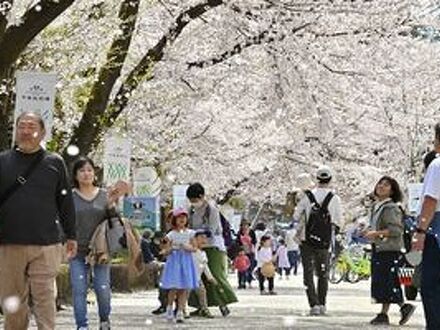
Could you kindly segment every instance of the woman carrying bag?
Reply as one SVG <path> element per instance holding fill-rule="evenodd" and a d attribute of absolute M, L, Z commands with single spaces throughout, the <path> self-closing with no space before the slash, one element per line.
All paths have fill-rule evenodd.
<path fill-rule="evenodd" d="M 89 251 L 89 245 L 97 227 L 106 219 L 110 210 L 114 210 L 114 205 L 120 197 L 129 192 L 130 188 L 129 185 L 123 182 L 119 182 L 108 190 L 100 188 L 95 184 L 95 168 L 92 160 L 88 158 L 82 157 L 76 161 L 73 167 L 73 177 L 74 185 L 73 194 L 76 216 L 76 228 L 78 243 L 78 251 L 77 256 L 70 261 L 70 277 L 72 288 L 74 315 L 77 329 L 89 329 L 87 314 L 87 295 L 89 279 L 89 272 L 92 271 L 93 275 L 93 286 L 97 299 L 100 323 L 99 330 L 105 330 L 110 329 L 111 296 L 110 275 L 110 265 L 97 263 L 92 266 L 87 262 L 87 255 Z"/>

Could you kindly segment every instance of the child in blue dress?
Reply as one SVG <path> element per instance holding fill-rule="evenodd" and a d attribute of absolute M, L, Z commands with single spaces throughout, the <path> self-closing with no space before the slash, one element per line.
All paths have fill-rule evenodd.
<path fill-rule="evenodd" d="M 168 295 L 168 304 L 166 314 L 167 320 L 171 321 L 174 319 L 173 302 L 177 299 L 178 303 L 176 317 L 176 323 L 183 323 L 185 306 L 186 307 L 188 291 L 193 290 L 198 288 L 198 276 L 197 271 L 192 254 L 196 251 L 193 242 L 195 232 L 187 228 L 188 224 L 188 214 L 185 209 L 180 208 L 173 211 L 172 226 L 173 229 L 165 236 L 166 244 L 166 248 L 169 252 L 162 277 L 161 284 L 161 289 L 169 290 Z"/>

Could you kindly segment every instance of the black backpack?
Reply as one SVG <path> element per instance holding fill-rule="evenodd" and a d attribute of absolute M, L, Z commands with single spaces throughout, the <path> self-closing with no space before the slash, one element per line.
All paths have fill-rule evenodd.
<path fill-rule="evenodd" d="M 306 242 L 311 246 L 320 249 L 328 249 L 330 246 L 332 238 L 332 229 L 331 216 L 328 209 L 329 204 L 334 196 L 333 192 L 329 192 L 321 205 L 317 202 L 315 197 L 311 191 L 305 191 L 305 193 L 309 199 L 312 206 L 310 212 L 306 225 Z"/>

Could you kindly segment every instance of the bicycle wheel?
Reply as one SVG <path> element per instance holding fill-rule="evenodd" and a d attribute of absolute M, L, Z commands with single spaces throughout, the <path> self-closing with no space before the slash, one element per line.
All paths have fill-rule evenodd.
<path fill-rule="evenodd" d="M 337 262 L 330 264 L 329 273 L 329 282 L 333 284 L 337 284 L 341 282 L 344 278 L 344 272 L 338 264 L 338 262 Z"/>
<path fill-rule="evenodd" d="M 354 270 L 349 270 L 346 275 L 346 280 L 350 283 L 354 283 L 352 284 L 359 282 L 361 278 Z"/>

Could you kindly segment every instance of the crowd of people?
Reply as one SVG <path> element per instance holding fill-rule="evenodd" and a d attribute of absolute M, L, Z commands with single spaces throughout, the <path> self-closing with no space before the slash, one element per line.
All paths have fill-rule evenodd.
<path fill-rule="evenodd" d="M 132 262 L 136 263 L 136 251 L 142 252 L 143 262 L 158 271 L 159 307 L 152 312 L 157 315 L 164 314 L 167 321 L 181 323 L 190 317 L 214 318 L 209 307 L 217 307 L 224 318 L 231 313 L 229 306 L 238 301 L 235 292 L 228 280 L 228 250 L 233 243 L 232 266 L 237 273 L 237 290 L 249 289 L 256 280 L 261 295 L 276 295 L 275 279 L 283 280 L 298 274 L 298 265 L 302 263 L 304 283 L 311 316 L 325 315 L 327 311 L 327 300 L 330 251 L 335 239 L 335 230 L 344 227 L 341 199 L 331 188 L 333 173 L 331 167 L 321 166 L 316 173 L 314 182 L 306 187 L 294 213 L 292 223 L 281 236 L 274 235 L 262 221 L 256 224 L 243 220 L 233 242 L 227 234 L 229 230 L 215 204 L 207 199 L 204 187 L 199 183 L 190 184 L 186 194 L 191 207 L 174 209 L 168 214 L 167 229 L 158 233 L 145 232 L 141 240 L 137 240 L 135 232 L 118 216 L 117 205 L 119 199 L 130 192 L 130 184 L 121 181 L 106 189 L 100 188 L 96 181 L 95 167 L 91 159 L 82 156 L 76 161 L 70 176 L 61 157 L 45 150 L 40 145 L 46 132 L 43 119 L 35 113 L 24 113 L 17 119 L 16 147 L 0 154 L 0 295 L 5 316 L 5 329 L 18 330 L 27 329 L 31 310 L 35 317 L 39 329 L 55 329 L 55 280 L 62 257 L 62 245 L 66 248 L 65 256 L 69 263 L 76 329 L 88 329 L 87 294 L 90 278 L 97 298 L 100 330 L 110 329 L 111 299 L 110 261 L 112 248 L 102 235 L 109 226 L 103 224 L 104 220 L 116 219 L 115 226 L 120 225 L 124 232 L 117 243 L 131 251 Z M 400 309 L 400 325 L 406 324 L 414 312 L 416 306 L 404 302 L 398 271 L 404 257 L 404 236 L 402 202 L 404 197 L 398 181 L 389 176 L 383 176 L 373 188 L 373 203 L 368 221 L 352 235 L 355 239 L 372 244 L 371 271 L 371 295 L 374 302 L 381 305 L 381 311 L 369 322 L 374 325 L 390 325 L 388 314 L 391 305 L 396 304 Z M 422 281 L 421 290 L 427 329 L 440 330 L 440 314 L 436 312 L 440 302 L 440 152 L 440 123 L 435 126 L 435 149 L 425 157 L 425 176 L 417 227 L 412 240 L 412 251 L 422 257 Z M 13 298 L 18 300 L 14 311 L 9 308 Z"/>

